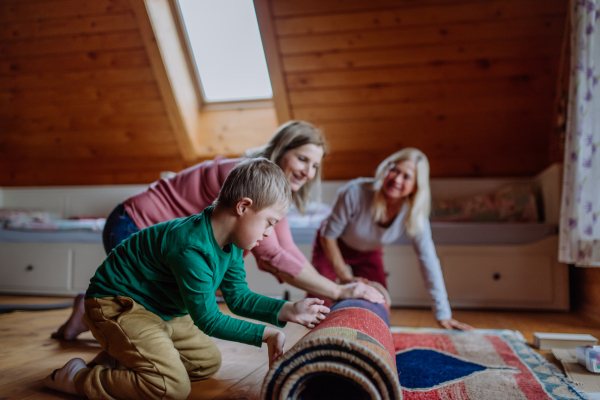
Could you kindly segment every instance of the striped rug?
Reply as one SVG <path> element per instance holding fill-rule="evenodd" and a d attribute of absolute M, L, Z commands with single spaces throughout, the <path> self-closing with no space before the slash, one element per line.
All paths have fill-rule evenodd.
<path fill-rule="evenodd" d="M 545 360 L 526 344 L 518 331 L 480 330 L 472 332 L 447 331 L 439 329 L 420 329 L 391 327 L 395 350 L 397 367 L 404 400 L 509 400 L 585 399 L 560 373 L 555 373 Z"/>

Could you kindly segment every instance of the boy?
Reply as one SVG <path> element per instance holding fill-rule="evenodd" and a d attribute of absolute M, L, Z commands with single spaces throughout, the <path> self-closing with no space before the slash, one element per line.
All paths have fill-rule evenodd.
<path fill-rule="evenodd" d="M 220 368 L 221 354 L 209 336 L 261 346 L 261 342 L 267 342 L 270 364 L 282 354 L 285 337 L 282 331 L 223 315 L 217 308 L 214 292 L 219 286 L 230 309 L 233 313 L 283 327 L 286 321 L 299 323 L 311 328 L 320 322 L 329 311 L 320 299 L 306 299 L 295 304 L 273 299 L 250 292 L 245 281 L 242 252 L 257 246 L 264 236 L 269 236 L 274 226 L 288 211 L 292 198 L 287 179 L 280 168 L 268 160 L 259 158 L 245 161 L 233 168 L 227 177 L 213 207 L 209 207 L 200 214 L 165 222 L 142 230 L 123 242 L 112 251 L 91 280 L 85 298 L 85 319 L 95 337 L 105 351 L 117 361 L 117 368 L 110 368 L 110 364 L 89 366 L 81 359 L 73 359 L 47 377 L 44 382 L 50 388 L 95 399 L 138 398 L 184 399 L 191 393 L 190 380 L 207 379 Z"/>

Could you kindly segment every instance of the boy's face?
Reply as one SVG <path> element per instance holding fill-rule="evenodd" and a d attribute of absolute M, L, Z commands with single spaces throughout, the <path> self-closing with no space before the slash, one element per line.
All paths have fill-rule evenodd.
<path fill-rule="evenodd" d="M 272 232 L 274 225 L 284 217 L 287 211 L 287 207 L 280 205 L 276 205 L 257 212 L 251 207 L 245 207 L 241 214 L 238 210 L 239 219 L 234 233 L 233 244 L 237 247 L 244 250 L 250 250 L 259 245 L 259 243 L 264 237 L 268 237 Z"/>

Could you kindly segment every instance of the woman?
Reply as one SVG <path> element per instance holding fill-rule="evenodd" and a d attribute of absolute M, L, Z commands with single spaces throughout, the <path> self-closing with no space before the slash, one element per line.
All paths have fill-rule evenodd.
<path fill-rule="evenodd" d="M 199 213 L 213 203 L 229 171 L 242 160 L 218 157 L 213 160 L 201 163 L 178 173 L 173 178 L 156 181 L 145 191 L 126 200 L 115 208 L 107 219 L 103 234 L 103 242 L 107 254 L 123 240 L 139 230 L 158 223 Z M 260 269 L 272 273 L 278 280 L 328 299 L 363 298 L 375 302 L 384 302 L 381 293 L 365 283 L 339 285 L 320 275 L 294 244 L 286 217 L 275 226 L 271 236 L 264 238 L 259 246 L 252 250 Z M 294 202 L 298 210 L 303 213 L 309 201 L 309 192 L 312 185 L 320 183 L 321 161 L 326 151 L 326 142 L 320 131 L 312 125 L 303 121 L 291 121 L 279 127 L 267 145 L 247 152 L 248 157 L 265 157 L 279 165 L 285 173 L 293 193 Z M 75 299 L 72 315 L 51 337 L 74 340 L 79 334 L 88 330 L 87 326 L 83 321 L 83 294 Z"/>
<path fill-rule="evenodd" d="M 377 169 L 375 178 L 361 178 L 351 181 L 339 190 L 331 215 L 322 224 L 315 241 L 312 262 L 319 273 L 333 281 L 337 279 L 343 284 L 366 279 L 377 282 L 387 288 L 386 278 L 382 256 L 382 246 L 396 241 L 405 230 L 411 239 L 418 256 L 422 273 L 427 288 L 432 298 L 434 313 L 439 324 L 447 329 L 473 330 L 470 326 L 452 319 L 440 265 L 432 239 L 429 218 L 430 207 L 429 166 L 427 158 L 420 150 L 407 148 L 393 154 L 381 163 Z"/>

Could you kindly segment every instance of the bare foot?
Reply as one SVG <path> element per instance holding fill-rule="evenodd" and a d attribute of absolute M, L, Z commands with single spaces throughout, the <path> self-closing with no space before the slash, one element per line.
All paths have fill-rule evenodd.
<path fill-rule="evenodd" d="M 84 293 L 79 293 L 74 300 L 72 313 L 68 320 L 55 332 L 51 334 L 51 338 L 70 340 L 76 339 L 78 335 L 89 330 L 88 325 L 83 321 L 84 309 Z"/>

